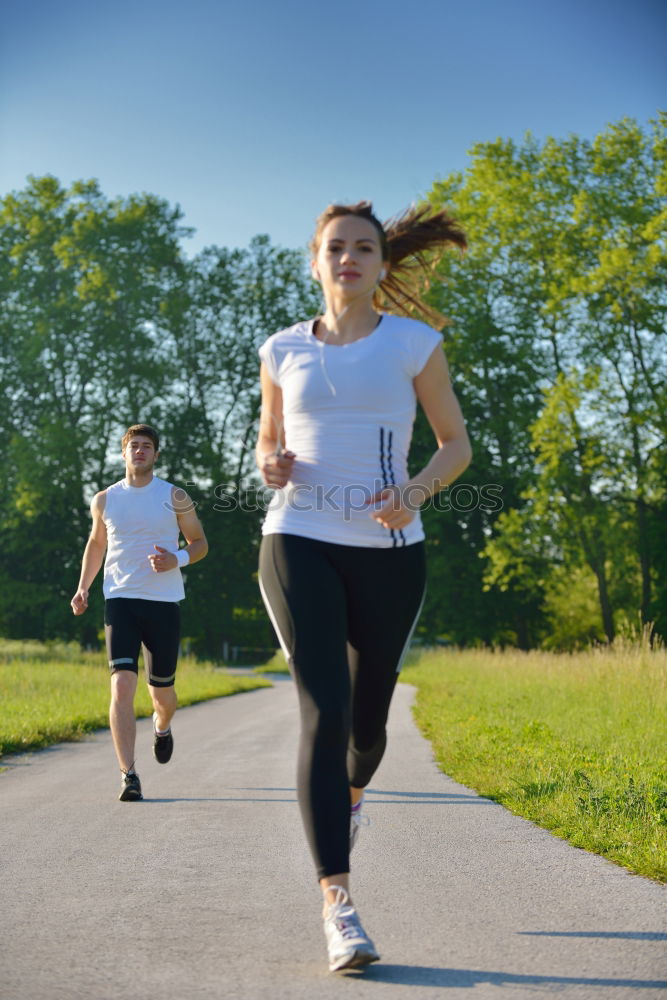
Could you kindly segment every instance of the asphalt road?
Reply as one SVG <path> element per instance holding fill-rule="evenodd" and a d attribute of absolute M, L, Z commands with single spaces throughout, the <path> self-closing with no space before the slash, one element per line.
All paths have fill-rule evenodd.
<path fill-rule="evenodd" d="M 441 775 L 410 717 L 411 688 L 399 686 L 392 711 L 388 751 L 367 796 L 370 827 L 363 829 L 353 856 L 353 894 L 363 921 L 382 954 L 382 961 L 360 972 L 330 975 L 327 971 L 319 892 L 300 825 L 294 782 L 297 724 L 295 692 L 285 679 L 272 688 L 182 709 L 174 720 L 175 754 L 167 767 L 152 761 L 149 719 L 139 723 L 137 765 L 146 798 L 142 803 L 118 803 L 118 777 L 109 732 L 15 759 L 0 777 L 0 849 L 2 900 L 0 904 L 0 997 L 4 1000 L 314 1000 L 343 997 L 379 1000 L 475 1000 L 542 997 L 640 1000 L 667 996 L 667 894 L 665 888 L 570 846 Z"/>

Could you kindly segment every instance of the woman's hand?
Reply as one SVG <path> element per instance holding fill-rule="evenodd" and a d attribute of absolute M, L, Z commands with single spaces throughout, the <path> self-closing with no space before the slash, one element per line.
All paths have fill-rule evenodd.
<path fill-rule="evenodd" d="M 260 472 L 264 481 L 267 486 L 275 488 L 280 488 L 284 487 L 291 477 L 294 459 L 297 457 L 292 451 L 282 450 L 279 452 L 271 452 L 265 455 L 260 466 Z"/>
<path fill-rule="evenodd" d="M 393 485 L 385 488 L 374 495 L 370 500 L 370 504 L 381 503 L 381 507 L 376 510 L 371 511 L 370 516 L 388 530 L 400 530 L 408 525 L 414 518 L 416 512 L 420 505 L 413 502 L 415 499 L 426 499 L 422 490 L 418 490 L 413 498 L 408 483 L 403 486 Z"/>

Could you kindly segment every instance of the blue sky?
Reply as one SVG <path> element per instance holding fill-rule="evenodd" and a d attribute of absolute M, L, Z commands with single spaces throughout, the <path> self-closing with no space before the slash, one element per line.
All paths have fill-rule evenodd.
<path fill-rule="evenodd" d="M 185 243 L 189 254 L 208 244 L 243 246 L 259 231 L 285 246 L 303 246 L 311 234 L 314 218 L 329 201 L 371 199 L 381 217 L 392 215 L 427 191 L 435 179 L 465 168 L 472 143 L 502 136 L 520 140 L 528 129 L 540 138 L 578 133 L 589 138 L 627 114 L 644 123 L 667 103 L 667 4 L 659 0 L 358 0 L 341 4 L 316 0 L 188 0 L 4 0 L 0 46 L 0 195 L 24 186 L 28 174 L 52 173 L 65 183 L 96 176 L 108 197 L 146 190 L 180 205 L 196 236 Z"/>

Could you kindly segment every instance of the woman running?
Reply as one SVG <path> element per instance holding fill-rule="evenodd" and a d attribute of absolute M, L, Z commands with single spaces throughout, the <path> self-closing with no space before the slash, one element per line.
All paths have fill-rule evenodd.
<path fill-rule="evenodd" d="M 313 277 L 322 285 L 324 314 L 274 334 L 260 347 L 262 404 L 257 462 L 265 483 L 276 490 L 265 519 L 260 554 L 260 588 L 298 689 L 301 723 L 297 781 L 301 814 L 323 894 L 323 917 L 331 971 L 361 966 L 379 959 L 375 946 L 363 929 L 349 894 L 349 854 L 360 827 L 363 794 L 384 755 L 389 704 L 423 601 L 425 582 L 424 536 L 418 508 L 459 476 L 470 462 L 471 450 L 461 412 L 451 386 L 439 332 L 405 314 L 410 310 L 433 316 L 412 289 L 416 264 L 426 267 L 429 253 L 453 244 L 465 248 L 465 235 L 445 213 L 413 208 L 383 228 L 368 202 L 331 206 L 319 217 L 311 244 Z M 423 408 L 439 446 L 424 470 L 408 479 L 407 460 L 417 400 Z M 388 302 L 394 313 L 379 311 Z"/>

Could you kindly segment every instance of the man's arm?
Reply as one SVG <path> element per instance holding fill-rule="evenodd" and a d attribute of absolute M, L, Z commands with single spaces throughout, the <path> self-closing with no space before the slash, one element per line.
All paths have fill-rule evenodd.
<path fill-rule="evenodd" d="M 75 615 L 82 615 L 88 607 L 88 599 L 89 589 L 103 563 L 107 544 L 107 532 L 103 517 L 105 506 L 106 490 L 95 495 L 91 503 L 92 529 L 83 556 L 80 578 L 77 591 L 71 601 L 72 610 Z"/>
<path fill-rule="evenodd" d="M 196 513 L 195 504 L 183 489 L 175 487 L 172 491 L 172 508 L 176 515 L 179 529 L 188 543 L 182 551 L 187 551 L 189 558 L 188 565 L 204 559 L 208 551 L 208 545 L 202 525 Z M 177 555 L 159 546 L 155 545 L 156 552 L 148 556 L 154 572 L 165 572 L 177 568 L 179 564 Z"/>
<path fill-rule="evenodd" d="M 204 558 L 208 552 L 208 543 L 201 523 L 196 513 L 195 503 L 180 489 L 179 494 L 184 494 L 184 500 L 176 505 L 179 528 L 187 543 L 186 550 L 189 556 L 189 564 L 194 563 Z"/>

